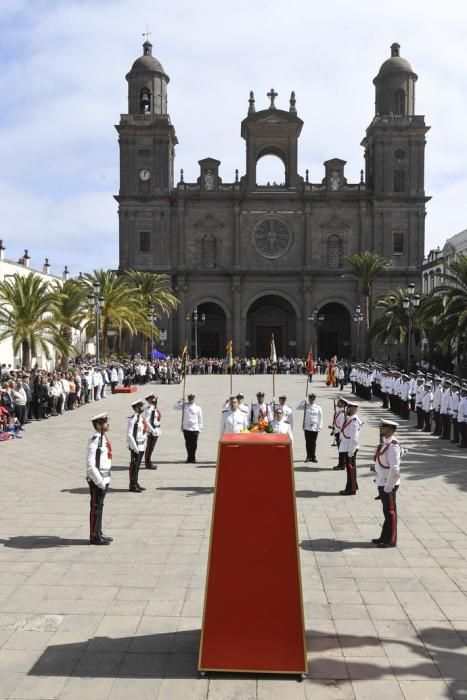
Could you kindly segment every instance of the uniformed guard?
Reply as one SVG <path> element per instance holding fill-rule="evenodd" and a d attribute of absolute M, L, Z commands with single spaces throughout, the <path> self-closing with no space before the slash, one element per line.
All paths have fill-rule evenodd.
<path fill-rule="evenodd" d="M 458 409 L 458 417 L 457 417 L 460 440 L 458 447 L 463 448 L 467 448 L 467 385 L 462 385 L 460 392 L 460 399 Z"/>
<path fill-rule="evenodd" d="M 347 471 L 347 478 L 345 490 L 338 491 L 340 495 L 355 495 L 358 489 L 356 467 L 356 457 L 359 446 L 359 432 L 362 423 L 357 414 L 359 404 L 354 401 L 347 401 L 346 418 L 342 426 L 340 435 L 339 456 L 340 463 L 342 461 Z"/>
<path fill-rule="evenodd" d="M 281 406 L 277 406 L 274 415 L 274 419 L 269 423 L 273 433 L 281 434 L 285 434 L 289 435 L 291 442 L 293 442 L 293 436 L 290 424 L 285 420 L 283 409 Z"/>
<path fill-rule="evenodd" d="M 147 439 L 144 457 L 145 467 L 148 469 L 157 469 L 157 465 L 152 462 L 152 454 L 158 439 L 161 433 L 161 412 L 157 407 L 158 397 L 152 393 L 145 397 L 147 404 L 145 408 L 144 415 L 147 431 Z"/>
<path fill-rule="evenodd" d="M 225 433 L 237 433 L 248 429 L 248 414 L 241 410 L 238 405 L 238 400 L 236 396 L 231 396 L 229 400 L 229 407 L 223 410 L 221 416 L 220 434 L 221 436 Z"/>
<path fill-rule="evenodd" d="M 322 430 L 323 414 L 321 406 L 315 404 L 316 395 L 312 393 L 308 395 L 308 401 L 302 400 L 296 408 L 303 411 L 303 427 L 306 446 L 306 457 L 305 462 L 317 462 L 316 451 L 316 446 L 318 434 Z"/>
<path fill-rule="evenodd" d="M 111 460 L 112 456 L 111 445 L 106 434 L 109 429 L 108 414 L 102 413 L 93 417 L 91 421 L 95 432 L 89 440 L 87 445 L 86 476 L 90 492 L 90 545 L 108 545 L 113 541 L 112 537 L 107 536 L 102 533 L 102 516 L 105 496 L 111 479 Z"/>
<path fill-rule="evenodd" d="M 424 387 L 424 393 L 422 399 L 423 423 L 423 432 L 431 433 L 432 410 L 433 406 L 433 397 L 432 386 L 431 382 L 425 382 Z"/>
<path fill-rule="evenodd" d="M 252 404 L 251 409 L 251 414 L 250 419 L 251 423 L 258 423 L 260 420 L 268 423 L 272 420 L 273 416 L 270 405 L 266 404 L 264 401 L 264 392 L 260 391 L 256 395 L 257 399 L 256 403 Z"/>
<path fill-rule="evenodd" d="M 338 451 L 338 464 L 332 468 L 335 470 L 344 470 L 345 468 L 344 454 L 339 452 L 339 448 L 341 436 L 342 427 L 346 419 L 346 408 L 348 403 L 346 399 L 342 397 L 339 397 L 336 403 L 336 407 L 334 413 L 332 425 L 333 428 L 334 438 Z"/>
<path fill-rule="evenodd" d="M 433 397 L 433 410 L 434 430 L 431 435 L 439 436 L 441 433 L 441 422 L 440 411 L 443 392 L 443 388 L 441 384 L 441 376 L 435 376 L 433 380 L 434 384 Z"/>
<path fill-rule="evenodd" d="M 183 417 L 182 426 L 187 454 L 186 463 L 196 463 L 196 454 L 199 434 L 203 429 L 203 416 L 201 407 L 195 403 L 195 395 L 191 393 L 187 395 L 187 401 L 180 400 L 176 403 L 175 408 L 183 411 Z"/>
<path fill-rule="evenodd" d="M 283 412 L 283 416 L 285 421 L 289 424 L 292 431 L 293 431 L 293 411 L 291 407 L 287 403 L 287 395 L 282 395 L 277 398 L 279 398 L 279 405 Z M 277 404 L 275 404 L 275 408 L 277 408 Z"/>
<path fill-rule="evenodd" d="M 236 396 L 238 403 L 238 407 L 240 410 L 248 415 L 249 411 L 249 407 L 244 401 L 244 394 L 239 392 Z M 226 401 L 226 408 L 228 408 L 229 407 L 230 399 Z"/>
<path fill-rule="evenodd" d="M 134 415 L 130 417 L 128 423 L 127 440 L 131 455 L 129 470 L 129 491 L 138 493 L 147 490 L 140 485 L 138 480 L 140 467 L 145 450 L 147 435 L 147 426 L 143 415 L 144 409 L 144 404 L 142 400 L 136 400 L 131 405 L 134 411 Z"/>
<path fill-rule="evenodd" d="M 374 539 L 371 541 L 380 548 L 395 547 L 397 543 L 397 518 L 396 495 L 400 482 L 400 469 L 401 447 L 398 441 L 393 437 L 398 426 L 397 422 L 384 419 L 381 422 L 381 431 L 384 441 L 377 446 L 375 454 L 375 462 L 376 484 L 378 488 L 378 498 L 382 501 L 384 521 L 380 537 Z"/>

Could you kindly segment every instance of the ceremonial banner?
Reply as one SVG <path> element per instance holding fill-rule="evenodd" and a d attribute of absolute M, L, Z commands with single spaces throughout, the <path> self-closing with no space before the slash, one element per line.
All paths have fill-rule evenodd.
<path fill-rule="evenodd" d="M 199 661 L 199 671 L 231 671 L 261 673 L 302 674 L 307 672 L 307 667 L 298 543 L 291 443 L 287 434 L 224 434 L 220 441 L 212 523 Z"/>

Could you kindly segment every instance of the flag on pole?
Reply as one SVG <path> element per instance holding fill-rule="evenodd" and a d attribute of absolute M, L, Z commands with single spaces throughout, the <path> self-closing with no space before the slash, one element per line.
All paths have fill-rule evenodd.
<path fill-rule="evenodd" d="M 231 368 L 233 365 L 233 344 L 232 340 L 231 340 L 227 342 L 226 347 L 226 355 L 224 359 L 224 364 Z"/>
<path fill-rule="evenodd" d="M 313 374 L 315 371 L 315 366 L 313 356 L 313 352 L 310 350 L 307 357 L 306 367 L 308 375 L 309 374 Z"/>
<path fill-rule="evenodd" d="M 274 338 L 274 334 L 273 333 L 271 338 L 270 355 L 270 360 L 273 364 L 277 363 L 277 356 L 276 351 Z"/>
<path fill-rule="evenodd" d="M 187 342 L 186 342 L 182 352 L 181 365 L 181 371 L 183 376 L 185 376 L 187 372 L 188 358 L 188 346 Z"/>

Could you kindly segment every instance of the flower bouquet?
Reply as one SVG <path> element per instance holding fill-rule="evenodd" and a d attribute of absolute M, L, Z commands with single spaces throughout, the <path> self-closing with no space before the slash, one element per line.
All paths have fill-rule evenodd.
<path fill-rule="evenodd" d="M 260 419 L 257 423 L 250 423 L 250 424 L 246 432 L 253 433 L 272 433 L 272 429 L 268 421 L 264 419 Z"/>

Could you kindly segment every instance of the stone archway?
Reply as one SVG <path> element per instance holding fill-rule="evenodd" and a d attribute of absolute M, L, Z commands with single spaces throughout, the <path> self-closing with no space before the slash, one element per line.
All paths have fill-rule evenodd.
<path fill-rule="evenodd" d="M 297 320 L 295 311 L 291 304 L 281 296 L 270 294 L 256 299 L 249 308 L 246 317 L 246 354 L 250 356 L 264 357 L 270 355 L 270 345 L 272 334 L 274 337 L 277 355 L 295 355 L 297 343 Z"/>
<path fill-rule="evenodd" d="M 226 315 L 224 310 L 219 304 L 212 302 L 205 302 L 198 305 L 198 355 L 201 357 L 213 357 L 220 358 L 225 356 L 225 348 L 227 340 L 226 333 Z M 200 323 L 200 319 L 204 313 L 206 319 L 204 323 Z"/>
<path fill-rule="evenodd" d="M 335 303 L 328 303 L 319 308 L 319 314 L 324 316 L 324 320 L 318 329 L 318 335 L 317 350 L 318 354 L 321 359 L 329 358 L 335 355 L 339 358 L 350 358 L 351 354 L 351 321 L 349 312 L 343 304 Z"/>

